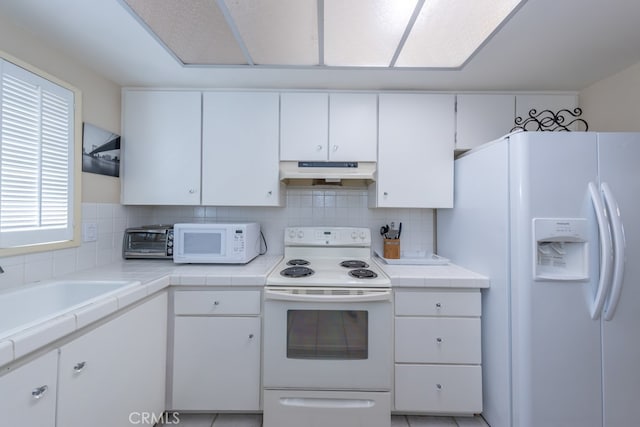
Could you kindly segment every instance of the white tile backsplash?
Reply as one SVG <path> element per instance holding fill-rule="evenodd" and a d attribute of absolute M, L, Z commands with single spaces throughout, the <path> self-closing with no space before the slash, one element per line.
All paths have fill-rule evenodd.
<path fill-rule="evenodd" d="M 286 206 L 281 208 L 267 207 L 136 206 L 127 206 L 105 203 L 82 203 L 82 221 L 98 224 L 97 242 L 83 242 L 80 247 L 25 255 L 0 258 L 0 266 L 6 271 L 0 274 L 0 289 L 52 278 L 77 271 L 107 264 L 120 259 L 123 233 L 127 227 L 149 224 L 161 224 L 181 222 L 252 221 L 260 223 L 268 245 L 268 253 L 274 255 L 283 254 L 283 228 L 290 226 L 348 226 L 367 227 L 371 229 L 374 249 L 382 247 L 382 239 L 378 232 L 381 226 L 395 219 L 403 222 L 402 252 L 408 255 L 418 252 L 433 252 L 433 211 L 429 209 L 368 209 L 368 191 L 361 189 L 315 189 L 294 187 L 286 189 Z"/>
<path fill-rule="evenodd" d="M 96 223 L 98 227 L 97 242 L 82 242 L 80 247 L 10 257 L 0 258 L 0 265 L 5 272 L 0 274 L 0 289 L 16 286 L 37 281 L 46 280 L 73 272 L 111 263 L 120 258 L 123 233 L 127 227 L 148 224 L 152 222 L 152 215 L 155 210 L 151 207 L 143 207 L 123 206 L 119 204 L 97 203 L 82 203 L 82 223 Z"/>
<path fill-rule="evenodd" d="M 286 206 L 282 208 L 264 207 L 205 207 L 203 216 L 202 207 L 177 207 L 173 206 L 155 207 L 152 216 L 152 223 L 232 221 L 254 221 L 260 223 L 269 247 L 269 254 L 283 254 L 283 229 L 288 226 L 349 226 L 366 227 L 371 228 L 374 248 L 382 248 L 382 239 L 378 232 L 381 226 L 396 218 L 403 222 L 403 232 L 401 241 L 402 251 L 406 254 L 433 252 L 433 211 L 429 209 L 368 209 L 368 191 L 361 189 L 331 189 L 323 190 L 291 187 L 286 190 Z"/>

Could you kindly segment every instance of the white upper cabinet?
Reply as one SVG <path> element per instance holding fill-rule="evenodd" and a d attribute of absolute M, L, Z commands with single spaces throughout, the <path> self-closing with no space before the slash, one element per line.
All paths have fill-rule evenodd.
<path fill-rule="evenodd" d="M 142 91 L 128 90 L 123 92 L 122 179 L 122 204 L 172 205 L 198 205 L 200 200 L 201 93 L 189 91 Z"/>
<path fill-rule="evenodd" d="M 366 93 L 359 94 L 353 93 L 331 93 L 329 100 L 329 135 L 328 160 L 337 161 L 368 161 L 375 162 L 377 158 L 377 95 Z"/>
<path fill-rule="evenodd" d="M 377 95 L 373 93 L 296 93 L 281 93 L 281 129 L 280 160 L 287 161 L 375 161 L 377 149 Z"/>
<path fill-rule="evenodd" d="M 515 95 L 511 94 L 457 94 L 456 137 L 455 150 L 467 150 L 496 139 L 509 133 L 514 126 L 515 100 Z"/>
<path fill-rule="evenodd" d="M 202 163 L 202 205 L 237 206 L 280 206 L 283 193 L 281 186 L 278 167 L 279 133 L 278 123 L 279 111 L 279 94 L 266 92 L 204 92 L 203 98 Z"/>
<path fill-rule="evenodd" d="M 454 104 L 455 96 L 447 94 L 379 94 L 379 148 L 377 181 L 370 186 L 370 199 L 372 207 L 442 208 L 453 206 L 453 168 L 455 117 Z"/>
<path fill-rule="evenodd" d="M 281 133 L 280 154 L 280 160 L 291 161 L 301 160 L 314 161 L 326 161 L 328 157 L 328 93 L 299 93 L 281 93 L 280 128 Z"/>

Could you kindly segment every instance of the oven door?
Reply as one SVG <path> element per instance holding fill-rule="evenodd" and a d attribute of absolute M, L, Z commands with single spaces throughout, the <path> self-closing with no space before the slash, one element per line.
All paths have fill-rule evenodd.
<path fill-rule="evenodd" d="M 390 289 L 338 289 L 310 288 L 266 288 L 265 293 L 264 318 L 264 373 L 263 380 L 265 388 L 296 388 L 322 390 L 390 390 L 392 366 L 392 294 Z"/>

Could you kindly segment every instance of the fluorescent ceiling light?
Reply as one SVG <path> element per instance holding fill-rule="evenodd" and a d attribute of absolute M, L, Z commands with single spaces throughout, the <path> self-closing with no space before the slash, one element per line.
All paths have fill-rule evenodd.
<path fill-rule="evenodd" d="M 404 45 L 395 65 L 401 67 L 454 68 L 462 66 L 512 12 L 522 0 L 426 0 L 418 17 Z"/>
<path fill-rule="evenodd" d="M 389 66 L 417 4 L 419 0 L 350 0 L 324 0 L 324 22 L 325 64 L 329 66 L 371 66 L 384 67 Z"/>
<path fill-rule="evenodd" d="M 460 68 L 525 0 L 179 0 L 121 0 L 155 36 L 182 64 L 207 66 L 226 65 L 316 67 L 437 68 Z"/>
<path fill-rule="evenodd" d="M 316 0 L 225 0 L 226 5 L 251 58 L 255 64 L 270 65 L 299 65 L 303 66 L 318 65 L 319 61 L 318 40 L 318 8 Z"/>
<path fill-rule="evenodd" d="M 123 0 L 161 42 L 184 64 L 230 65 L 237 64 L 247 64 L 246 58 L 237 42 L 224 17 L 214 0 Z"/>

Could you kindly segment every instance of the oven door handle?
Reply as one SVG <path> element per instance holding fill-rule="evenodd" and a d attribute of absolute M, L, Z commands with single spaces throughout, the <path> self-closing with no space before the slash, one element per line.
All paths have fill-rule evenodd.
<path fill-rule="evenodd" d="M 283 290 L 265 290 L 265 300 L 285 301 L 304 302 L 366 302 L 387 301 L 391 301 L 391 290 L 379 291 L 364 291 L 364 293 L 352 294 L 314 294 L 294 293 Z"/>

